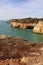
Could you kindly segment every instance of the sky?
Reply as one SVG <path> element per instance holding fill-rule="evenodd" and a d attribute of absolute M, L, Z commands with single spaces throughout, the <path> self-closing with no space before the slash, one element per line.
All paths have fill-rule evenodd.
<path fill-rule="evenodd" d="M 37 18 L 43 18 L 43 0 L 0 0 L 0 20 L 4 20 L 13 19 L 22 18 L 33 17 L 37 17 L 35 18 L 39 17 Z"/>

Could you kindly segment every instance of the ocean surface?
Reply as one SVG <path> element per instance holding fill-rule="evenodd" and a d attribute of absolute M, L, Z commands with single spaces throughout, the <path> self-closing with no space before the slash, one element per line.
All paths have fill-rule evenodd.
<path fill-rule="evenodd" d="M 7 20 L 0 20 L 0 35 L 1 35 L 14 36 L 12 37 L 16 36 L 14 37 L 18 37 L 28 40 L 30 42 L 43 42 L 43 34 L 36 34 L 32 32 L 32 29 L 29 29 L 23 30 L 19 28 L 14 28 L 10 27 L 10 26 L 7 22 Z"/>

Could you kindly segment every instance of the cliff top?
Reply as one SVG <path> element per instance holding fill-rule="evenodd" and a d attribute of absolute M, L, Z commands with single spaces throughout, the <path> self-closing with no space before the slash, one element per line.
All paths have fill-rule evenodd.
<path fill-rule="evenodd" d="M 25 18 L 23 19 L 13 19 L 9 20 L 9 22 L 13 22 L 22 23 L 36 23 L 40 20 L 43 20 L 43 18 L 38 18 L 40 19 L 36 18 Z"/>

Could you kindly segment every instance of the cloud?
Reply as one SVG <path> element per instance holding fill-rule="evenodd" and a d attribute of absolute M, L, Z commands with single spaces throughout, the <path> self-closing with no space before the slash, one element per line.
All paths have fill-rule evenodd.
<path fill-rule="evenodd" d="M 19 0 L 0 0 L 0 19 L 4 19 L 17 18 L 30 17 L 43 17 L 43 0 L 21 0 L 23 1 Z"/>

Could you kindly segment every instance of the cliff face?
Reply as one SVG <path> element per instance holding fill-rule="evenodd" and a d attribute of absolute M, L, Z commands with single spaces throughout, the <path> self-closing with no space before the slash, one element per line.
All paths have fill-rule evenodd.
<path fill-rule="evenodd" d="M 15 28 L 16 27 L 18 27 L 24 29 L 30 28 L 30 29 L 34 27 L 38 21 L 35 22 L 33 18 L 32 20 L 30 19 L 12 19 L 7 22 L 11 25 L 9 26 L 11 26 Z"/>
<path fill-rule="evenodd" d="M 12 26 L 13 28 L 17 28 L 26 29 L 33 29 L 33 32 L 38 33 L 39 33 L 43 34 L 43 19 L 36 19 L 27 18 L 23 19 L 12 19 L 7 22 L 11 25 L 9 26 Z"/>
<path fill-rule="evenodd" d="M 25 29 L 31 28 L 30 29 L 34 27 L 36 24 L 34 23 L 35 24 L 29 23 L 30 24 L 24 23 L 23 23 L 11 22 L 10 25 L 11 26 L 14 28 L 18 28 Z"/>
<path fill-rule="evenodd" d="M 15 37 L 12 37 L 0 36 L 0 65 L 43 65 L 43 42 L 41 43 L 36 43 L 38 44 L 34 43 L 31 43 L 26 40 Z"/>
<path fill-rule="evenodd" d="M 35 27 L 34 26 L 33 32 L 38 33 L 42 33 L 43 35 L 43 21 L 39 21 Z"/>

